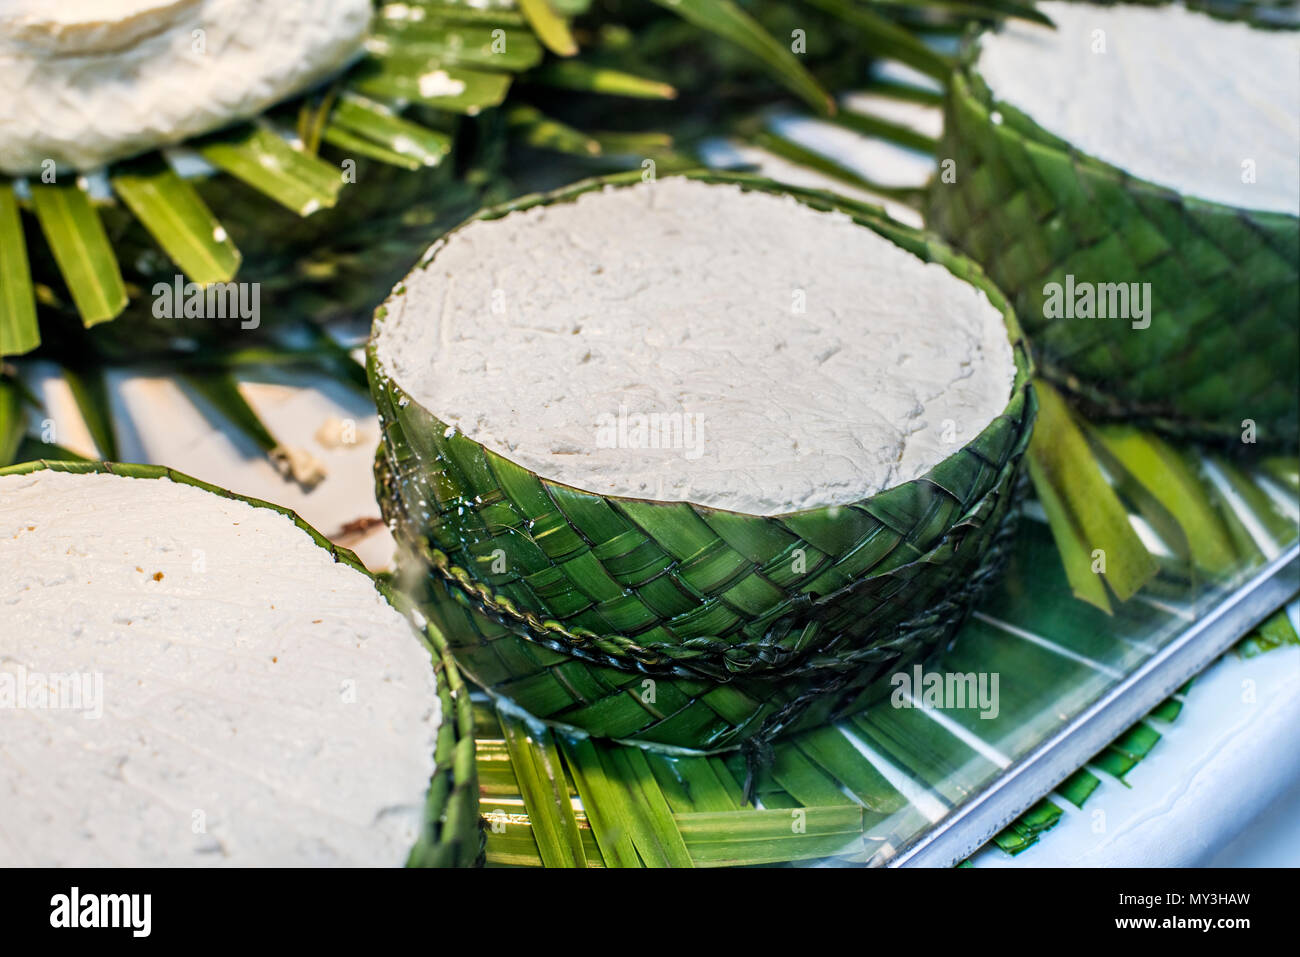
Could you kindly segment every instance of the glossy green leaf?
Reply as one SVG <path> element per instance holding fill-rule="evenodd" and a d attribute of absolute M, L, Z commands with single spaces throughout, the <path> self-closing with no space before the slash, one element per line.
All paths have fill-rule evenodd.
<path fill-rule="evenodd" d="M 587 858 L 572 807 L 567 780 L 554 738 L 549 730 L 534 730 L 518 718 L 501 714 L 500 719 L 510 756 L 542 862 L 549 867 L 587 867 Z"/>
<path fill-rule="evenodd" d="M 833 100 L 804 67 L 786 44 L 770 35 L 764 28 L 732 0 L 652 0 L 657 4 L 671 11 L 697 27 L 712 32 L 741 47 L 757 58 L 765 69 L 819 113 L 834 114 L 835 108 Z M 910 35 L 903 33 L 904 37 L 911 41 Z"/>
<path fill-rule="evenodd" d="M 560 56 L 571 56 L 577 53 L 578 47 L 567 22 L 548 0 L 518 0 L 518 5 L 524 16 L 545 47 L 552 52 Z"/>
<path fill-rule="evenodd" d="M 239 268 L 241 256 L 233 241 L 205 204 L 193 185 L 183 179 L 156 154 L 149 158 L 119 169 L 112 178 L 113 189 L 177 266 L 193 281 L 203 285 L 231 280 Z"/>
<path fill-rule="evenodd" d="M 258 126 L 248 126 L 207 138 L 196 144 L 199 153 L 216 167 L 234 176 L 302 217 L 334 205 L 343 184 L 343 176 L 339 168 L 292 146 L 271 130 Z"/>
<path fill-rule="evenodd" d="M 22 354 L 35 348 L 41 342 L 35 307 L 35 299 L 20 212 L 12 183 L 0 180 L 0 356 Z"/>
<path fill-rule="evenodd" d="M 435 166 L 451 152 L 451 136 L 441 131 L 431 129 L 403 118 L 383 104 L 357 96 L 346 96 L 338 100 L 324 133 L 326 140 L 330 139 L 330 134 L 341 129 L 367 140 L 419 166 Z"/>
<path fill-rule="evenodd" d="M 476 115 L 484 109 L 498 106 L 503 102 L 512 82 L 512 75 L 456 66 L 436 66 L 431 68 L 427 62 L 394 57 L 362 64 L 357 70 L 353 89 L 362 94 L 381 99 L 404 99 L 466 115 Z"/>
<path fill-rule="evenodd" d="M 677 94 L 676 89 L 670 84 L 578 60 L 563 60 L 552 62 L 527 74 L 528 82 L 584 92 L 648 99 L 674 99 Z"/>
<path fill-rule="evenodd" d="M 1132 529 L 1127 513 L 1115 492 L 1104 479 L 1085 438 L 1058 392 L 1046 382 L 1036 379 L 1035 386 L 1039 400 L 1039 415 L 1027 456 L 1034 486 L 1046 512 L 1072 587 L 1079 597 L 1109 612 L 1110 606 L 1101 583 L 1102 576 L 1121 601 L 1126 601 L 1157 573 L 1159 565 Z M 1093 571 L 1104 561 L 1104 573 Z"/>
<path fill-rule="evenodd" d="M 1096 447 L 1112 473 L 1118 476 L 1122 490 L 1140 506 L 1146 497 L 1150 497 L 1172 516 L 1193 560 L 1199 568 L 1215 576 L 1228 574 L 1240 561 L 1221 519 L 1208 495 L 1204 484 L 1183 453 L 1153 434 L 1125 425 L 1106 425 L 1093 428 L 1092 433 L 1098 441 Z M 1171 539 L 1150 508 L 1143 512 L 1166 541 Z"/>
<path fill-rule="evenodd" d="M 86 193 L 74 182 L 55 184 L 31 184 L 33 208 L 71 296 L 85 324 L 89 326 L 115 318 L 126 308 L 128 297 L 115 255 L 99 216 Z"/>
<path fill-rule="evenodd" d="M 368 50 L 379 57 L 397 56 L 409 61 L 417 59 L 440 66 L 472 66 L 490 70 L 517 73 L 531 68 L 540 62 L 543 52 L 536 36 L 527 29 L 507 29 L 502 24 L 480 25 L 427 21 L 402 23 L 386 21 L 376 30 L 368 44 Z"/>

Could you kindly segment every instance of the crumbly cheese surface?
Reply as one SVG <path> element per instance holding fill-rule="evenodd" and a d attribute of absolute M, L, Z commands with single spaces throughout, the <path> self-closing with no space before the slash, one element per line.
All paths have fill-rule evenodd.
<path fill-rule="evenodd" d="M 170 481 L 42 472 L 0 480 L 0 864 L 36 866 L 402 865 L 418 835 L 440 716 L 430 655 L 402 616 L 382 599 L 366 576 L 334 559 L 285 516 Z"/>
<path fill-rule="evenodd" d="M 677 501 L 764 515 L 850 502 L 921 475 L 980 433 L 1007 404 L 1015 370 L 1002 316 L 980 291 L 838 214 L 817 212 L 790 198 L 668 177 L 656 182 L 583 194 L 574 202 L 538 207 L 467 227 L 452 235 L 388 303 L 387 318 L 376 326 L 377 357 L 396 384 L 447 424 L 544 477 L 596 493 Z"/>
<path fill-rule="evenodd" d="M 359 53 L 373 8 L 368 0 L 0 0 L 0 161 L 0 171 L 16 175 L 42 172 L 45 160 L 81 171 L 193 136 L 260 113 L 269 106 L 318 82 Z"/>
<path fill-rule="evenodd" d="M 1042 127 L 1090 155 L 1141 178 L 1191 196 L 1248 209 L 1300 214 L 1300 32 L 1259 30 L 1242 23 L 1225 22 L 1178 6 L 1149 7 L 1124 3 L 1106 6 L 1072 2 L 1047 2 L 1038 7 L 1056 23 L 1056 30 L 1016 20 L 981 38 L 977 67 L 996 99 L 1021 110 Z"/>

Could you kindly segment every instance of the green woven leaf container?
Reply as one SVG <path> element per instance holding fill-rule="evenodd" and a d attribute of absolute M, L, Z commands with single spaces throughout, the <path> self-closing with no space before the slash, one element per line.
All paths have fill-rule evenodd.
<path fill-rule="evenodd" d="M 974 43 L 950 84 L 945 110 L 945 133 L 936 155 L 955 162 L 955 183 L 937 177 L 929 195 L 928 223 L 978 262 L 1007 295 L 1030 341 L 1040 373 L 1073 396 L 1091 415 L 1145 423 L 1174 435 L 1239 445 L 1245 419 L 1256 422 L 1260 444 L 1294 446 L 1300 435 L 1300 219 L 1285 213 L 1247 210 L 1191 197 L 1137 178 L 1080 151 L 994 98 L 974 67 Z M 1136 330 L 1124 319 L 1047 318 L 1047 284 L 1066 284 L 1068 275 L 1090 283 L 1151 283 L 1150 327 Z"/>
<path fill-rule="evenodd" d="M 0 477 L 26 474 L 48 470 L 78 474 L 109 473 L 137 479 L 163 479 L 197 488 L 222 497 L 284 514 L 322 548 L 335 560 L 374 580 L 376 588 L 393 606 L 413 620 L 412 641 L 423 640 L 431 655 L 442 716 L 436 739 L 434 755 L 435 766 L 426 795 L 424 826 L 406 864 L 412 867 L 476 867 L 483 863 L 484 843 L 478 808 L 478 788 L 473 727 L 473 713 L 468 691 L 444 637 L 413 608 L 409 599 L 391 586 L 387 579 L 373 576 L 350 550 L 334 544 L 288 508 L 241 495 L 162 466 L 100 462 L 80 462 L 39 460 L 0 468 Z"/>
<path fill-rule="evenodd" d="M 979 287 L 1004 314 L 1017 368 L 1007 408 L 977 437 L 923 476 L 855 503 L 765 517 L 693 505 L 594 494 L 545 479 L 456 432 L 403 391 L 377 360 L 373 337 L 368 368 L 384 431 L 377 470 L 378 498 L 404 552 L 399 558 L 403 584 L 439 625 L 464 669 L 475 681 L 539 718 L 613 739 L 705 751 L 732 749 L 863 706 L 872 679 L 945 643 L 998 569 L 1005 548 L 999 534 L 1016 497 L 1020 467 L 1036 411 L 1030 365 L 1014 316 L 977 266 L 926 235 L 891 221 L 873 208 L 748 177 L 699 175 L 693 178 L 789 195 L 818 210 L 836 209 L 918 256 Z M 593 180 L 484 211 L 470 221 L 499 218 L 516 209 L 571 201 L 585 192 L 638 179 L 622 176 Z"/>

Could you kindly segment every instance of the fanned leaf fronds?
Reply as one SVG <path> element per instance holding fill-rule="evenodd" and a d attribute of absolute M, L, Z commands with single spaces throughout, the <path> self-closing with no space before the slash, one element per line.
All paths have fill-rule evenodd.
<path fill-rule="evenodd" d="M 99 216 L 87 195 L 76 182 L 31 185 L 33 208 L 69 291 L 85 325 L 89 326 L 115 318 L 126 306 L 128 299 L 117 261 Z"/>

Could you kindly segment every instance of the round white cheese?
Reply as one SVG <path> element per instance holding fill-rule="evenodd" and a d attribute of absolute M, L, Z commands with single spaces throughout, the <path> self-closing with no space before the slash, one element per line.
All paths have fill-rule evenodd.
<path fill-rule="evenodd" d="M 977 68 L 997 100 L 1017 108 L 1046 130 L 1085 153 L 1146 180 L 1187 195 L 1248 209 L 1300 214 L 1300 32 L 1258 30 L 1246 24 L 1226 22 L 1176 5 L 1151 7 L 1122 3 L 1102 6 L 1072 2 L 1046 2 L 1037 7 L 1057 24 L 1055 30 L 1017 20 L 981 37 Z"/>
<path fill-rule="evenodd" d="M 385 602 L 366 575 L 334 559 L 286 516 L 171 481 L 45 472 L 0 478 L 0 803 L 0 863 L 29 866 L 402 865 L 419 834 L 440 716 L 430 655 L 404 617 Z"/>
<path fill-rule="evenodd" d="M 582 194 L 576 201 L 534 208 L 456 231 L 407 282 L 375 330 L 378 359 L 397 385 L 448 425 L 546 478 L 600 494 L 678 501 L 765 515 L 853 502 L 923 474 L 979 434 L 1007 406 L 1015 371 L 1002 315 L 979 290 L 839 214 L 816 211 L 790 198 L 678 178 Z"/>
<path fill-rule="evenodd" d="M 15 175 L 43 172 L 45 162 L 81 171 L 194 136 L 261 113 L 268 107 L 315 84 L 359 54 L 373 9 L 369 0 L 101 0 L 0 0 L 0 161 L 0 171 Z"/>

